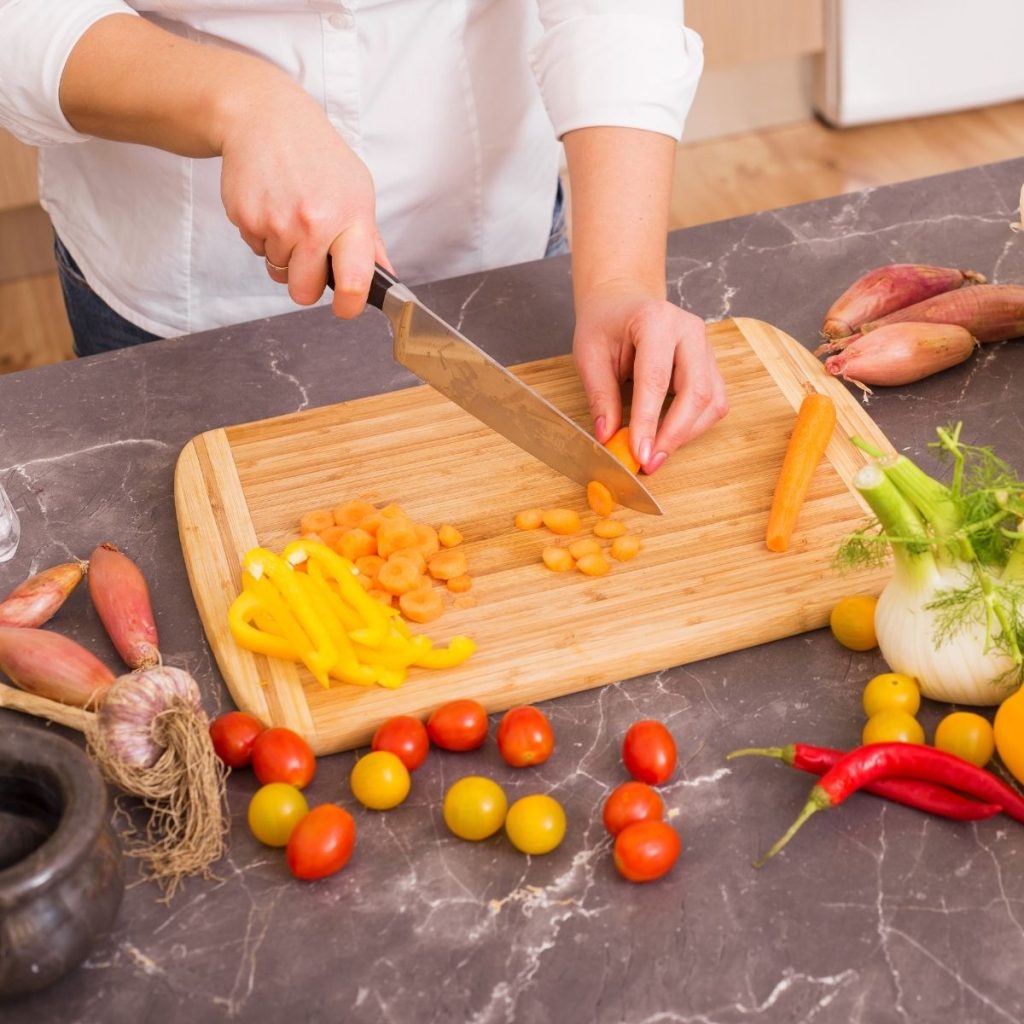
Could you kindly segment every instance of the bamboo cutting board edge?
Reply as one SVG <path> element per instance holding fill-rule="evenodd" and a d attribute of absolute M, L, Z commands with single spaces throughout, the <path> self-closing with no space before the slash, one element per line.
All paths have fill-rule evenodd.
<path fill-rule="evenodd" d="M 828 578 L 815 561 L 816 545 L 830 539 L 830 521 L 809 515 L 802 538 L 775 571 L 780 591 L 792 605 L 732 614 L 729 642 L 723 643 L 713 604 L 701 605 L 699 595 L 707 580 L 680 589 L 692 606 L 677 626 L 651 644 L 642 625 L 626 623 L 614 651 L 604 648 L 581 613 L 592 599 L 599 613 L 629 611 L 628 598 L 599 582 L 584 590 L 589 585 L 538 577 L 540 589 L 565 597 L 569 604 L 557 635 L 543 634 L 531 657 L 543 657 L 551 643 L 562 645 L 550 654 L 554 670 L 568 668 L 572 678 L 552 678 L 514 663 L 513 655 L 529 655 L 535 640 L 525 636 L 503 644 L 493 636 L 490 657 L 509 655 L 512 664 L 489 663 L 487 651 L 479 650 L 463 672 L 426 673 L 396 691 L 342 687 L 320 690 L 300 667 L 238 649 L 226 627 L 226 608 L 240 587 L 240 556 L 255 543 L 267 543 L 254 521 L 249 501 L 266 502 L 268 494 L 255 492 L 255 470 L 284 464 L 269 438 L 285 441 L 298 431 L 327 436 L 334 425 L 356 429 L 365 410 L 393 410 L 395 424 L 431 398 L 449 405 L 423 384 L 404 391 L 205 432 L 184 447 L 175 471 L 175 496 L 182 547 L 196 603 L 216 659 L 237 706 L 270 723 L 287 725 L 306 736 L 319 755 L 367 743 L 378 722 L 397 713 L 424 717 L 443 700 L 474 695 L 492 712 L 653 672 L 826 625 L 829 609 L 850 585 Z M 794 340 L 763 321 L 740 318 L 709 325 L 709 334 L 720 341 L 740 335 L 791 409 L 802 401 L 804 380 L 836 396 L 839 427 L 826 456 L 861 512 L 867 507 L 848 487 L 857 453 L 841 435 L 857 433 L 890 452 L 890 443 L 839 381 L 823 372 L 820 362 Z M 677 596 L 663 574 L 645 570 L 642 553 L 631 578 L 640 587 L 649 577 L 651 597 L 672 600 Z M 516 373 L 558 381 L 561 357 L 515 367 Z M 858 590 L 878 592 L 889 573 L 876 570 L 857 576 Z M 520 565 L 487 578 L 496 590 L 524 571 Z M 713 580 L 741 588 L 727 564 L 712 573 Z M 476 619 L 476 628 L 486 632 L 488 608 L 485 602 Z M 480 444 L 491 443 L 495 436 L 481 430 Z M 750 525 L 748 549 L 757 545 Z M 579 489 L 568 482 L 566 493 L 575 495 Z M 510 609 L 507 599 L 491 608 Z M 820 501 L 832 500 L 827 487 Z M 677 542 L 666 535 L 663 547 Z M 268 461 L 260 461 L 269 445 Z"/>

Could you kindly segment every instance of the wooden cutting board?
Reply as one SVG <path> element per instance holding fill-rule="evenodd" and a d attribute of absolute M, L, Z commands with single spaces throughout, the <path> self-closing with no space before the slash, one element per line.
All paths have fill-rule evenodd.
<path fill-rule="evenodd" d="M 732 404 L 728 417 L 677 454 L 648 483 L 666 511 L 663 518 L 622 510 L 617 515 L 644 540 L 641 555 L 599 578 L 552 572 L 540 563 L 540 550 L 553 539 L 545 530 L 519 531 L 512 518 L 523 507 L 572 507 L 582 511 L 585 535 L 594 521 L 581 487 L 549 469 L 425 386 L 207 432 L 189 441 L 176 464 L 175 495 L 181 542 L 197 606 L 220 669 L 238 706 L 271 724 L 285 725 L 305 735 L 319 754 L 366 744 L 379 722 L 397 713 L 424 717 L 445 700 L 474 696 L 492 712 L 621 680 L 822 627 L 837 599 L 851 593 L 878 593 L 890 573 L 879 568 L 841 576 L 831 566 L 838 542 L 867 515 L 849 481 L 866 459 L 847 439 L 856 433 L 888 452 L 893 449 L 855 398 L 797 341 L 762 321 L 737 318 L 708 326 Z M 464 666 L 444 671 L 416 669 L 400 690 L 340 685 L 323 689 L 303 667 L 241 650 L 227 628 L 227 608 L 239 590 L 243 553 L 257 543 L 278 551 L 295 536 L 300 513 L 359 497 L 378 503 L 397 502 L 418 522 L 454 524 L 463 532 L 477 606 L 450 610 L 424 630 L 438 643 L 462 632 L 474 638 L 479 649 Z M 766 518 L 781 461 L 807 381 L 836 398 L 839 425 L 814 479 L 789 552 L 774 555 L 763 546 Z M 590 425 L 585 398 L 568 355 L 517 366 L 514 372 L 583 425 Z"/>

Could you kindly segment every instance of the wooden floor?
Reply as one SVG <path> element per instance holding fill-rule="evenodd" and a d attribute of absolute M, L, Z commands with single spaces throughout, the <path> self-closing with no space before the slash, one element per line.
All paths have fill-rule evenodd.
<path fill-rule="evenodd" d="M 680 146 L 671 211 L 671 228 L 675 229 L 852 191 L 862 187 L 886 184 L 1020 156 L 1024 137 L 1024 100 L 992 108 L 837 131 L 814 121 Z M 71 340 L 55 275 L 46 274 L 0 285 L 0 374 L 71 358 Z"/>

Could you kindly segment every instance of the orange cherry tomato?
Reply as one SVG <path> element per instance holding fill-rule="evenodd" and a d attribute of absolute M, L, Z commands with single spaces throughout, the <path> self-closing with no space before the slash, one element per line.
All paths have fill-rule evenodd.
<path fill-rule="evenodd" d="M 670 825 L 662 821 L 640 821 L 626 826 L 617 836 L 614 846 L 614 863 L 621 876 L 631 882 L 648 882 L 660 878 L 670 870 L 679 856 L 681 844 L 678 834 Z"/>
<path fill-rule="evenodd" d="M 316 773 L 316 760 L 312 749 L 302 736 L 285 727 L 272 727 L 261 732 L 253 744 L 251 762 L 254 773 L 261 784 L 283 782 L 301 789 L 310 783 Z"/>
<path fill-rule="evenodd" d="M 374 733 L 371 744 L 372 751 L 388 751 L 395 754 L 410 772 L 422 765 L 429 751 L 430 741 L 426 728 L 420 720 L 413 716 L 394 716 L 382 723 Z"/>
<path fill-rule="evenodd" d="M 340 870 L 348 862 L 354 849 L 356 834 L 354 819 L 349 812 L 334 804 L 323 804 L 309 811 L 294 828 L 287 843 L 286 858 L 290 870 L 294 877 L 304 880 L 313 880 L 323 878 Z"/>
<path fill-rule="evenodd" d="M 664 806 L 660 795 L 650 786 L 645 783 L 633 780 L 622 784 L 612 791 L 605 803 L 603 811 L 603 823 L 610 835 L 616 836 L 627 826 L 639 821 L 662 820 L 664 812 Z"/>
<path fill-rule="evenodd" d="M 676 745 L 671 735 L 663 724 L 654 720 L 643 720 L 635 723 L 629 728 L 623 741 L 622 754 L 626 769 L 633 778 L 651 785 L 663 784 L 674 772 L 676 761 Z"/>
<path fill-rule="evenodd" d="M 210 724 L 209 731 L 215 753 L 224 764 L 233 769 L 249 766 L 253 746 L 257 737 L 264 731 L 264 726 L 256 717 L 240 711 L 232 711 L 219 716 Z"/>
<path fill-rule="evenodd" d="M 554 746 L 554 734 L 549 721 L 542 711 L 532 706 L 519 706 L 511 709 L 505 713 L 500 722 L 496 735 L 499 751 L 504 760 L 513 767 L 522 767 L 544 763 L 550 757 Z"/>
<path fill-rule="evenodd" d="M 426 728 L 430 739 L 433 744 L 445 750 L 462 752 L 479 748 L 486 740 L 488 729 L 488 719 L 486 709 L 478 702 L 471 699 L 459 699 L 440 705 L 428 718 Z"/>

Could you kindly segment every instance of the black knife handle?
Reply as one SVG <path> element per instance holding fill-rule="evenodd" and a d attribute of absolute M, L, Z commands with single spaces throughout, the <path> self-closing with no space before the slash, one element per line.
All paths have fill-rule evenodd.
<path fill-rule="evenodd" d="M 383 267 L 376 263 L 368 295 L 368 303 L 378 309 L 383 310 L 384 299 L 388 291 L 399 282 L 397 278 Z M 331 255 L 327 256 L 327 286 L 333 290 L 335 285 Z"/>

